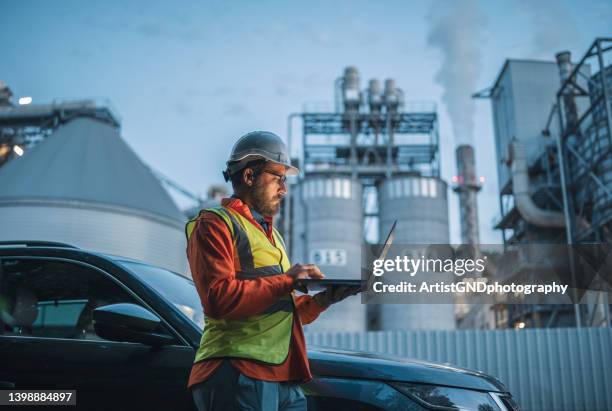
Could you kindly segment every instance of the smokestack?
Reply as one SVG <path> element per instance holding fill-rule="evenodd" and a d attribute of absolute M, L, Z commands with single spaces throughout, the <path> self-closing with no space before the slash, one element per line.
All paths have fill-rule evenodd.
<path fill-rule="evenodd" d="M 470 145 L 459 145 L 456 149 L 456 159 L 458 174 L 454 179 L 456 183 L 454 190 L 459 196 L 461 227 L 461 240 L 463 244 L 467 244 L 473 246 L 476 253 L 478 253 L 479 243 L 478 210 L 477 203 L 477 194 L 481 187 L 476 177 L 474 148 Z"/>
<path fill-rule="evenodd" d="M 563 96 L 563 104 L 568 128 L 572 128 L 577 124 L 578 116 L 576 103 L 573 94 L 575 88 L 569 85 L 564 89 Z M 561 85 L 563 86 L 570 77 L 573 67 L 571 60 L 571 53 L 568 51 L 563 51 L 556 54 L 556 58 L 558 66 Z"/>

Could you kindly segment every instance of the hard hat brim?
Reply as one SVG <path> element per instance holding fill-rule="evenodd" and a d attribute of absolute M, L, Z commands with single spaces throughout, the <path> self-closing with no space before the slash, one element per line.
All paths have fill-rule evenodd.
<path fill-rule="evenodd" d="M 286 175 L 291 176 L 295 176 L 299 175 L 299 169 L 291 165 L 270 160 L 273 163 L 281 165 L 285 167 L 285 171 Z"/>
<path fill-rule="evenodd" d="M 286 162 L 271 159 L 266 155 L 250 153 L 231 160 L 231 164 L 227 164 L 231 174 L 232 174 L 240 170 L 245 167 L 248 162 L 259 159 L 262 159 L 272 163 L 280 165 L 285 167 L 286 175 L 291 176 L 295 176 L 299 175 L 299 169 Z"/>

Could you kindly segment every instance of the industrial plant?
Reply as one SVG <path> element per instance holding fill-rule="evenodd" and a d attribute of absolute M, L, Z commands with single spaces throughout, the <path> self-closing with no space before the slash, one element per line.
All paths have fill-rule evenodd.
<path fill-rule="evenodd" d="M 152 263 L 184 274 L 189 272 L 185 255 L 184 216 L 154 174 L 131 149 L 120 136 L 120 120 L 109 106 L 90 101 L 55 102 L 51 104 L 12 104 L 10 89 L 2 84 L 0 105 L 0 228 L 0 241 L 43 241 L 60 242 L 105 253 L 123 256 Z"/>
<path fill-rule="evenodd" d="M 394 244 L 417 247 L 445 245 L 473 257 L 491 256 L 483 280 L 507 284 L 534 282 L 549 270 L 562 269 L 570 273 L 571 299 L 562 304 L 544 297 L 521 304 L 470 299 L 456 292 L 452 302 L 432 303 L 426 299 L 402 304 L 373 304 L 355 295 L 331 306 L 303 329 L 308 345 L 381 353 L 472 368 L 500 377 L 526 410 L 612 410 L 610 391 L 610 345 L 612 269 L 612 38 L 596 38 L 581 57 L 553 49 L 548 60 L 506 59 L 488 88 L 464 97 L 491 105 L 493 135 L 470 136 L 453 144 L 455 175 L 444 181 L 441 170 L 440 116 L 436 102 L 418 101 L 393 78 L 363 80 L 358 67 L 348 66 L 328 88 L 331 104 L 305 104 L 302 111 L 281 114 L 281 123 L 287 117 L 286 141 L 291 163 L 302 171 L 292 179 L 266 170 L 289 188 L 274 223 L 282 234 L 291 262 L 317 264 L 328 279 L 359 280 L 367 272 L 366 251 L 381 245 L 394 225 Z M 0 248 L 8 244 L 76 247 L 145 262 L 190 277 L 186 253 L 185 222 L 232 194 L 229 185 L 211 184 L 204 199 L 147 165 L 122 137 L 122 120 L 108 101 L 79 100 L 33 103 L 30 97 L 16 98 L 8 85 L 0 81 Z M 481 174 L 494 172 L 477 168 L 479 156 L 495 157 L 499 212 L 491 228 L 500 233 L 500 244 L 483 245 L 478 202 L 485 181 Z M 457 194 L 459 221 L 449 221 L 449 199 Z M 181 210 L 168 190 L 189 198 L 194 204 Z M 479 153 L 478 139 L 494 140 L 494 153 Z M 456 223 L 461 244 L 451 244 L 450 223 Z M 453 272 L 436 273 L 438 281 L 458 282 Z M 551 247 L 562 247 L 563 257 L 556 260 Z M 248 110 L 231 106 L 228 112 L 243 115 Z M 390 67 L 388 76 L 403 68 Z"/>
<path fill-rule="evenodd" d="M 612 222 L 612 66 L 610 62 L 612 39 L 597 38 L 581 59 L 574 63 L 568 51 L 556 53 L 556 61 L 507 60 L 492 87 L 473 96 L 491 100 L 497 163 L 498 167 L 500 216 L 494 226 L 502 232 L 504 245 L 508 248 L 518 244 L 565 244 L 569 246 L 581 244 L 601 244 L 601 250 L 589 257 L 596 261 L 604 261 L 608 255 Z M 490 307 L 492 312 L 497 312 L 494 328 L 516 327 L 610 326 L 610 307 L 607 293 L 602 292 L 586 304 L 562 305 L 541 304 Z M 496 276 L 507 282 L 527 273 L 536 273 L 545 255 L 520 255 L 521 264 L 514 266 L 500 266 Z M 610 278 L 595 276 L 596 288 L 610 290 Z"/>
<path fill-rule="evenodd" d="M 370 79 L 364 87 L 358 68 L 348 66 L 333 84 L 334 105 L 310 107 L 288 116 L 287 142 L 293 161 L 303 172 L 292 184 L 278 219 L 293 261 L 317 263 L 329 277 L 359 279 L 363 268 L 362 245 L 383 241 L 393 222 L 397 221 L 396 244 L 450 244 L 448 194 L 454 192 L 458 194 L 461 241 L 473 253 L 481 253 L 477 197 L 484 179 L 477 172 L 475 147 L 460 143 L 455 149 L 456 173 L 449 185 L 440 175 L 439 117 L 435 102 L 410 101 L 394 79 Z M 0 241 L 24 240 L 55 241 L 150 262 L 188 275 L 183 224 L 202 208 L 217 204 L 229 192 L 225 186 L 212 186 L 206 199 L 199 198 L 145 164 L 121 138 L 121 120 L 109 104 L 91 100 L 31 104 L 30 100 L 15 104 L 9 85 L 0 85 Z M 519 244 L 602 244 L 601 255 L 590 256 L 596 260 L 606 259 L 612 225 L 612 90 L 611 39 L 598 38 L 578 61 L 565 51 L 549 61 L 507 59 L 492 86 L 471 96 L 491 101 L 499 192 L 500 214 L 493 227 L 502 233 L 503 249 L 510 252 Z M 457 297 L 456 304 L 364 304 L 356 297 L 329 309 L 308 331 L 353 332 L 398 329 L 421 330 L 434 329 L 610 326 L 610 306 L 606 293 L 599 293 L 582 304 L 474 304 Z M 536 273 L 544 255 L 518 255 L 519 265 L 500 265 L 486 275 L 503 282 Z M 181 212 L 166 190 L 169 186 L 196 201 L 196 206 Z M 599 288 L 610 286 L 610 279 L 600 276 L 593 278 Z"/>
<path fill-rule="evenodd" d="M 335 84 L 335 108 L 329 111 L 309 111 L 289 116 L 289 145 L 295 147 L 291 123 L 296 117 L 302 120 L 301 156 L 296 159 L 304 174 L 292 189 L 289 200 L 285 205 L 285 236 L 290 246 L 292 258 L 297 261 L 311 261 L 321 266 L 327 274 L 336 278 L 361 278 L 361 247 L 368 230 L 374 230 L 383 241 L 393 222 L 397 220 L 396 242 L 400 244 L 449 244 L 447 183 L 440 178 L 438 119 L 435 103 L 406 103 L 404 93 L 392 78 L 384 81 L 384 89 L 378 79 L 370 80 L 366 89 L 362 90 L 358 68 L 348 66 Z M 320 331 L 358 331 L 395 328 L 399 323 L 410 329 L 455 329 L 453 305 L 365 305 L 356 297 L 337 307 L 333 307 L 308 329 Z"/>
<path fill-rule="evenodd" d="M 358 278 L 361 267 L 360 248 L 364 241 L 383 241 L 393 221 L 398 220 L 397 244 L 449 244 L 447 183 L 440 178 L 438 120 L 435 104 L 410 103 L 393 79 L 386 80 L 383 88 L 379 80 L 373 78 L 363 90 L 357 68 L 348 66 L 335 83 L 335 106 L 326 110 L 318 108 L 289 115 L 289 143 L 296 155 L 294 160 L 304 171 L 293 187 L 283 215 L 285 233 L 294 261 L 314 261 L 335 278 Z M 494 227 L 502 232 L 503 252 L 510 253 L 520 244 L 602 244 L 601 250 L 588 257 L 597 261 L 605 260 L 610 241 L 612 188 L 611 118 L 612 70 L 610 62 L 611 39 L 596 39 L 582 59 L 574 64 L 568 51 L 557 53 L 556 61 L 506 60 L 493 86 L 472 96 L 491 99 L 499 185 L 500 215 Z M 404 329 L 507 328 L 610 325 L 610 307 L 606 293 L 596 293 L 595 299 L 581 304 L 469 304 L 457 296 L 456 307 L 440 304 L 391 304 L 363 306 L 355 298 L 309 327 L 310 331 L 348 331 Z M 470 253 L 480 253 L 477 198 L 483 180 L 476 171 L 474 146 L 461 144 L 455 148 L 457 173 L 452 179 L 453 189 L 459 196 L 461 243 L 470 246 Z M 499 281 L 506 282 L 529 275 L 537 275 L 547 255 L 535 253 L 526 256 L 521 249 L 517 265 L 501 265 L 486 274 Z M 598 289 L 610 286 L 609 279 L 595 277 Z M 301 139 L 295 137 L 295 119 L 301 120 Z"/>

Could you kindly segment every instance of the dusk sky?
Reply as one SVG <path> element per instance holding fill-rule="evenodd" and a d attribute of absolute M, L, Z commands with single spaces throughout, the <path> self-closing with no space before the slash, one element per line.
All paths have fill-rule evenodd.
<path fill-rule="evenodd" d="M 209 184 L 222 183 L 221 171 L 234 141 L 244 133 L 261 128 L 286 136 L 288 114 L 301 111 L 304 103 L 333 101 L 333 82 L 349 64 L 359 68 L 364 89 L 369 78 L 395 78 L 409 100 L 437 102 L 441 140 L 442 176 L 448 183 L 455 172 L 454 149 L 457 141 L 470 141 L 476 148 L 478 174 L 487 177 L 479 198 L 481 243 L 501 243 L 500 233 L 492 230 L 491 220 L 498 214 L 497 183 L 490 102 L 469 99 L 469 94 L 492 85 L 506 58 L 554 60 L 554 53 L 569 49 L 577 61 L 596 37 L 612 36 L 612 2 L 608 0 L 566 1 L 469 1 L 320 1 L 298 2 L 274 1 L 240 2 L 216 1 L 170 2 L 138 1 L 1 1 L 0 6 L 0 78 L 10 86 L 16 96 L 31 96 L 34 103 L 46 103 L 56 99 L 108 98 L 122 119 L 122 136 L 146 163 L 193 192 L 204 195 Z M 456 194 L 448 190 L 452 242 L 459 242 L 459 226 Z M 454 75 L 447 70 L 455 60 L 467 80 L 451 81 Z M 189 200 L 176 196 L 179 206 L 191 205 Z"/>

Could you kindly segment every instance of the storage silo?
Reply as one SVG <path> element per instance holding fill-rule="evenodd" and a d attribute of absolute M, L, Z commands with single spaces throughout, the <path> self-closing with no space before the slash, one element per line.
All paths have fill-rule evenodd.
<path fill-rule="evenodd" d="M 385 180 L 379 185 L 379 192 L 380 238 L 384 240 L 394 221 L 397 220 L 394 245 L 406 245 L 449 244 L 449 230 L 447 192 L 447 183 L 440 179 L 414 175 L 393 177 Z M 378 310 L 378 328 L 383 330 L 404 329 L 455 329 L 454 304 L 423 304 L 382 304 Z M 453 282 L 453 273 L 441 274 L 435 273 L 435 281 Z"/>
<path fill-rule="evenodd" d="M 328 278 L 359 279 L 361 274 L 361 249 L 363 234 L 362 190 L 360 181 L 346 176 L 325 176 L 309 175 L 292 189 L 293 219 L 293 229 L 291 245 L 292 263 L 316 263 Z M 366 306 L 362 304 L 359 296 L 353 296 L 339 304 L 331 306 L 314 322 L 305 329 L 310 332 L 317 331 L 364 331 L 366 322 Z"/>
<path fill-rule="evenodd" d="M 125 256 L 164 267 L 182 274 L 187 274 L 184 227 L 185 218 L 150 170 L 127 145 L 113 126 L 92 118 L 79 117 L 60 126 L 50 136 L 20 157 L 12 160 L 0 170 L 0 241 L 27 240 L 41 240 L 63 242 L 100 252 Z"/>

